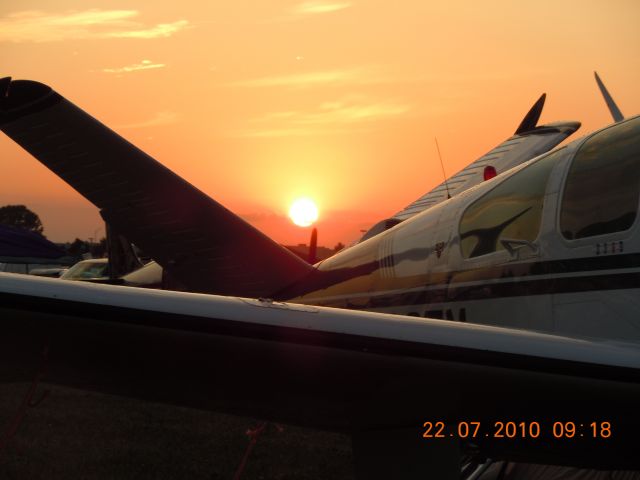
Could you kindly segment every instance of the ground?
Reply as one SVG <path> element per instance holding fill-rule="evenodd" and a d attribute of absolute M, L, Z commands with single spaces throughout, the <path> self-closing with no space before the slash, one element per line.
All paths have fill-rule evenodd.
<path fill-rule="evenodd" d="M 159 404 L 41 384 L 34 398 L 38 398 L 43 390 L 50 389 L 50 394 L 37 406 L 28 409 L 15 435 L 0 452 L 0 478 L 5 479 L 134 479 L 233 479 L 250 442 L 246 431 L 261 424 L 258 420 Z M 350 438 L 344 435 L 316 431 L 284 425 L 281 432 L 274 424 L 269 424 L 266 430 L 259 436 L 242 475 L 242 480 L 261 479 L 350 479 L 354 478 Z M 0 446 L 29 388 L 30 384 L 1 384 L 0 389 Z"/>

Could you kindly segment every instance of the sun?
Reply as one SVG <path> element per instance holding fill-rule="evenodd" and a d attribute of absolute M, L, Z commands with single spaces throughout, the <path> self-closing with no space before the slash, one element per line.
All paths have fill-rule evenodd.
<path fill-rule="evenodd" d="M 309 226 L 317 220 L 318 216 L 318 209 L 314 201 L 308 198 L 299 198 L 293 202 L 289 210 L 289 216 L 296 225 L 303 227 Z"/>

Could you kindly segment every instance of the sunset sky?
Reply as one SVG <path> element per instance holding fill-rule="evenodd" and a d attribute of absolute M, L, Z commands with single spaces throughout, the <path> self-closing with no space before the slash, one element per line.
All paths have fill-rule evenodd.
<path fill-rule="evenodd" d="M 293 1 L 38 1 L 0 2 L 0 42 L 3 76 L 44 82 L 280 243 L 307 243 L 310 229 L 294 226 L 286 213 L 296 197 L 311 197 L 319 206 L 319 243 L 330 247 L 355 240 L 366 227 L 394 213 L 443 180 L 434 138 L 438 139 L 447 174 L 451 175 L 512 134 L 519 122 L 542 92 L 548 93 L 542 121 L 579 120 L 584 124 L 575 139 L 612 121 L 592 76 L 597 70 L 625 116 L 640 114 L 640 1 L 465 1 L 455 2 L 359 0 Z M 4 135 L 0 135 L 0 204 L 25 204 L 41 216 L 48 239 L 64 241 L 105 235 L 97 209 Z"/>

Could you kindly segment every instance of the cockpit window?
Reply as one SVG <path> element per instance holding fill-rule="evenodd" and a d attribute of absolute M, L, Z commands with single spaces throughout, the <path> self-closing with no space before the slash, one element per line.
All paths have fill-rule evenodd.
<path fill-rule="evenodd" d="M 462 217 L 459 228 L 462 253 L 465 259 L 476 257 L 505 249 L 500 240 L 506 239 L 532 241 L 537 238 L 540 227 L 544 196 L 549 175 L 558 158 L 564 153 L 564 149 L 560 149 L 531 164 L 504 181 L 468 207 Z"/>
<path fill-rule="evenodd" d="M 637 214 L 640 189 L 640 117 L 636 119 L 614 126 L 596 134 L 585 142 L 576 154 L 569 171 L 565 186 L 560 217 L 560 230 L 566 239 L 578 239 L 628 230 L 633 224 Z"/>

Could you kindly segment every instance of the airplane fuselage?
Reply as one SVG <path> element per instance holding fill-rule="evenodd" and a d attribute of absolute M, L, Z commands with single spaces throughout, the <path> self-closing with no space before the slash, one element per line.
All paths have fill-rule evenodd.
<path fill-rule="evenodd" d="M 157 291 L 0 275 L 0 316 L 3 320 L 0 381 L 24 381 L 46 365 L 48 381 L 74 387 L 349 432 L 360 446 L 363 436 L 376 432 L 381 451 L 397 447 L 396 439 L 412 438 L 426 419 L 505 421 L 602 420 L 616 426 L 615 438 L 573 443 L 524 438 L 507 443 L 480 436 L 483 457 L 536 462 L 557 462 L 593 468 L 639 468 L 633 444 L 638 430 L 638 344 L 622 345 L 571 337 L 591 336 L 606 339 L 640 341 L 640 236 L 637 213 L 640 194 L 640 117 L 632 118 L 513 169 L 454 196 L 312 267 L 134 146 L 44 84 L 0 78 L 0 128 L 99 208 L 104 219 L 145 251 L 189 291 L 216 295 Z M 264 297 L 311 304 L 404 314 L 408 317 L 276 303 Z M 459 440 L 453 440 L 447 457 L 438 461 L 459 478 Z M 565 337 L 528 331 L 412 318 L 429 317 L 560 333 Z M 424 446 L 415 455 L 396 455 L 394 465 L 421 464 Z M 355 457 L 372 461 L 380 451 L 366 449 Z M 434 459 L 440 450 L 427 447 Z"/>
<path fill-rule="evenodd" d="M 317 279 L 310 292 L 294 292 L 292 301 L 353 309 L 359 309 L 545 331 L 561 334 L 640 341 L 640 232 L 637 220 L 640 160 L 640 117 L 615 125 L 524 164 L 477 186 L 319 264 Z"/>

